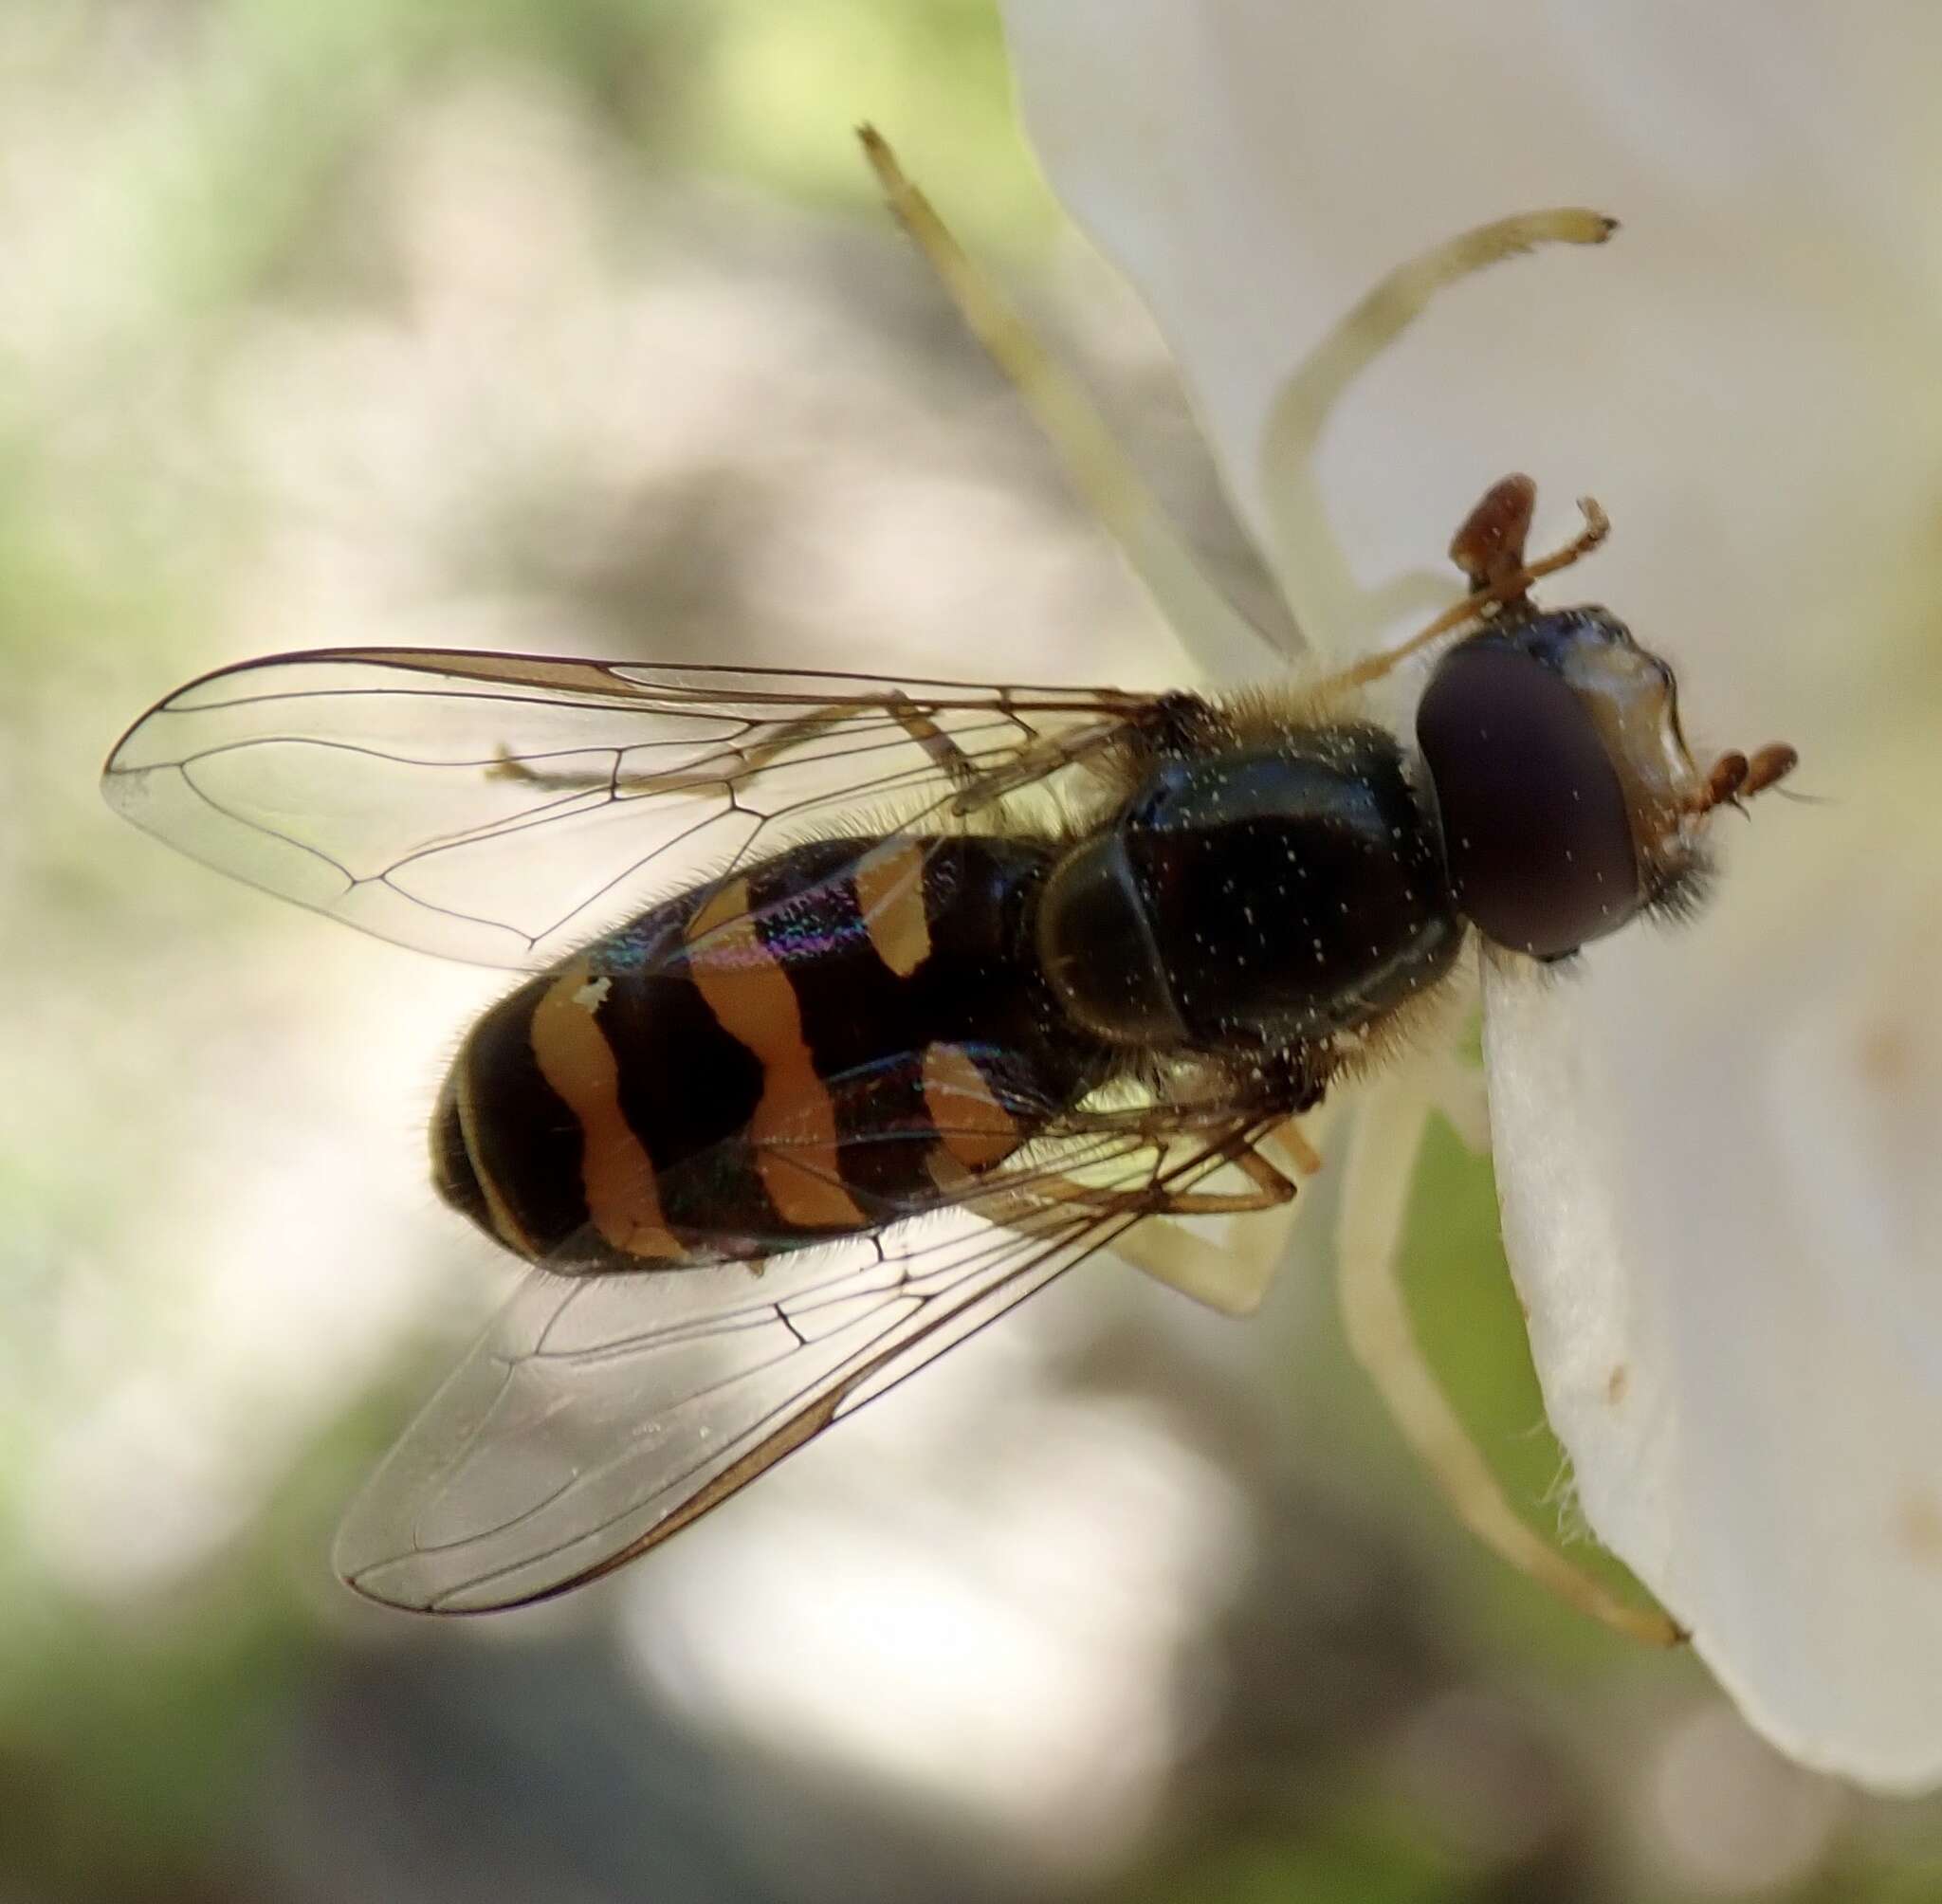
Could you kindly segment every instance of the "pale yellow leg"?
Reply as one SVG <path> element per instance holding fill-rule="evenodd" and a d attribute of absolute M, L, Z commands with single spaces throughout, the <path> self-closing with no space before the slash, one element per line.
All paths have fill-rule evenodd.
<path fill-rule="evenodd" d="M 1398 1277 L 1398 1262 L 1418 1152 L 1431 1100 L 1422 1083 L 1404 1075 L 1374 1085 L 1363 1094 L 1348 1147 L 1338 1248 L 1340 1296 L 1348 1343 L 1380 1392 L 1405 1438 L 1440 1486 L 1459 1518 L 1485 1545 L 1573 1606 L 1629 1637 L 1658 1645 L 1676 1644 L 1684 1635 L 1664 1612 L 1633 1604 L 1572 1564 L 1517 1515 L 1421 1354 Z"/>
<path fill-rule="evenodd" d="M 892 209 L 931 266 L 968 326 L 1017 389 L 1023 403 L 1058 455 L 1075 490 L 1102 522 L 1169 623 L 1189 634 L 1202 654 L 1233 655 L 1237 665 L 1259 667 L 1273 647 L 1213 583 L 1080 384 L 1058 365 L 952 236 L 924 194 L 908 180 L 887 141 L 867 125 L 858 135 Z"/>
<path fill-rule="evenodd" d="M 1378 592 L 1360 588 L 1329 529 L 1314 469 L 1315 451 L 1328 420 L 1347 388 L 1421 313 L 1441 290 L 1492 265 L 1547 244 L 1598 245 L 1617 228 L 1614 220 L 1580 207 L 1523 213 L 1476 228 L 1419 255 L 1394 270 L 1339 321 L 1281 386 L 1264 439 L 1261 466 L 1273 566 L 1291 605 L 1311 634 L 1318 632 L 1334 653 L 1358 651 L 1398 609 L 1422 599 L 1428 577 L 1411 576 Z"/>

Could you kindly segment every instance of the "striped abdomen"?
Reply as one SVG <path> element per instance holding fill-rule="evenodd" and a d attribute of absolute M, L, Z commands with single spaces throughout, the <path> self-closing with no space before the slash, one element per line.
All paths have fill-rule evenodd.
<path fill-rule="evenodd" d="M 450 1070 L 432 1129 L 434 1179 L 444 1197 L 521 1254 L 590 1269 L 742 1258 L 878 1227 L 949 1200 L 953 1187 L 1015 1153 L 1044 1119 L 1075 1104 L 1106 1071 L 1100 1048 L 1074 1033 L 1047 992 L 1031 953 L 1030 909 L 1052 850 L 1026 840 L 893 838 L 816 842 L 789 851 L 735 878 L 670 900 L 516 991 L 479 1021 Z"/>

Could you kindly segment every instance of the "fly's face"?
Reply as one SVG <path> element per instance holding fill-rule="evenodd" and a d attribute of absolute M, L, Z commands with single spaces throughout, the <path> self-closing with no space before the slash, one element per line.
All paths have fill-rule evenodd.
<path fill-rule="evenodd" d="M 1440 659 L 1418 707 L 1417 738 L 1440 811 L 1449 868 L 1459 906 L 1486 937 L 1511 949 L 1546 959 L 1565 957 L 1648 911 L 1682 916 L 1697 905 L 1711 870 L 1706 838 L 1712 813 L 1771 786 L 1793 767 L 1795 751 L 1785 744 L 1721 756 L 1707 772 L 1695 765 L 1680 727 L 1674 671 L 1603 607 L 1540 612 L 1520 597 Z"/>

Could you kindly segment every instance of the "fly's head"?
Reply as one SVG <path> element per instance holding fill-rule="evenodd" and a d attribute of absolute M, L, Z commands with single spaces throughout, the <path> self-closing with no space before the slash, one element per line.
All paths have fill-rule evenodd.
<path fill-rule="evenodd" d="M 1785 743 L 1723 755 L 1706 770 L 1695 764 L 1680 727 L 1674 672 L 1606 610 L 1591 606 L 1546 612 L 1521 602 L 1449 650 L 1438 662 L 1417 711 L 1417 738 L 1438 804 L 1450 870 L 1460 908 L 1493 943 L 1544 959 L 1563 957 L 1647 912 L 1683 917 L 1702 897 L 1711 865 L 1707 840 L 1712 814 L 1772 786 L 1794 766 L 1796 754 Z"/>

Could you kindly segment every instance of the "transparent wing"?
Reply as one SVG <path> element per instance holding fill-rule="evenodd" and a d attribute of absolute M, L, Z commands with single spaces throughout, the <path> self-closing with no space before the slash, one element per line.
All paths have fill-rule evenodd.
<path fill-rule="evenodd" d="M 878 801 L 905 823 L 959 797 L 966 782 L 1028 761 L 1031 775 L 1057 767 L 1056 736 L 1090 728 L 1102 735 L 1151 704 L 1117 690 L 907 682 L 816 671 L 662 667 L 459 651 L 348 649 L 271 657 L 218 671 L 179 689 L 137 721 L 104 768 L 104 796 L 130 820 L 216 869 L 396 943 L 479 963 L 537 969 L 661 895 L 764 851 L 791 832 Z"/>
<path fill-rule="evenodd" d="M 381 1466 L 347 1516 L 334 1553 L 339 1574 L 367 1597 L 413 1610 L 467 1613 L 517 1604 L 559 1592 L 612 1569 L 687 1525 L 827 1427 L 929 1362 L 1185 1190 L 1218 1181 L 1261 1119 L 1212 1132 L 1099 1144 L 1076 1167 L 1094 1170 L 1093 1198 L 1014 1196 L 1001 1224 L 958 1211 L 881 1236 L 746 1265 L 579 1278 L 535 1270 Z"/>

